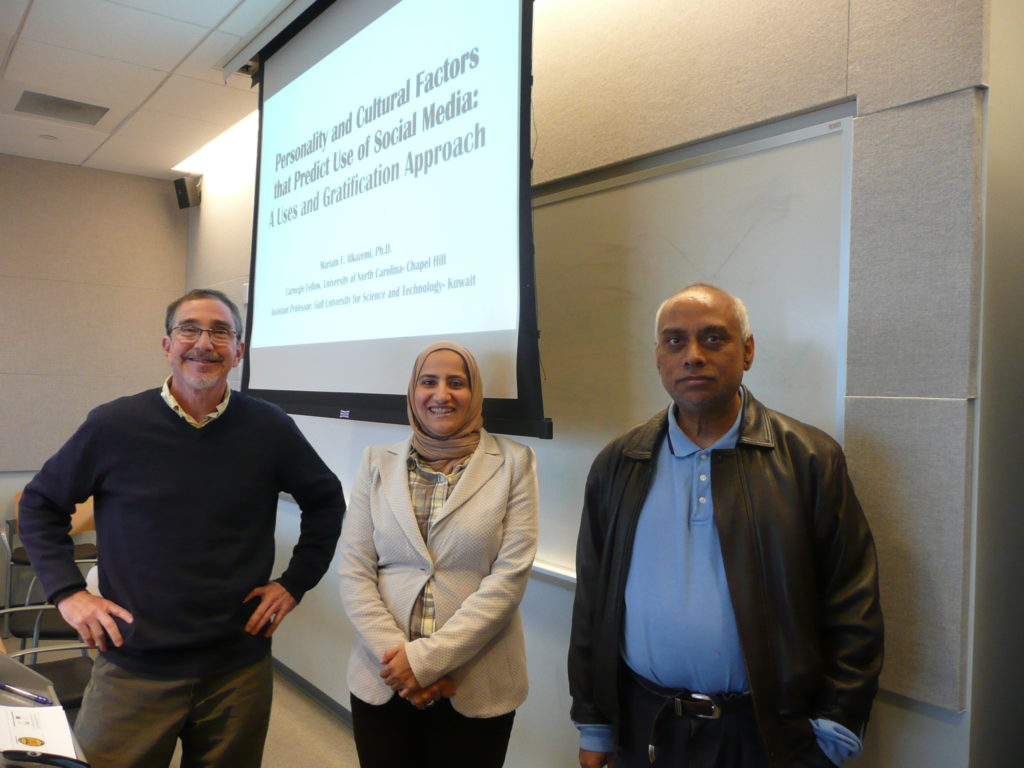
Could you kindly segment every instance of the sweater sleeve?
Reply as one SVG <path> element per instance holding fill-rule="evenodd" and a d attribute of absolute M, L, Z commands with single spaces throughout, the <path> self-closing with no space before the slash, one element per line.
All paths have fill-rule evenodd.
<path fill-rule="evenodd" d="M 49 459 L 25 488 L 19 506 L 19 532 L 33 568 L 48 599 L 52 602 L 85 587 L 85 582 L 80 570 L 74 561 L 74 545 L 69 534 L 71 517 L 76 505 L 94 494 L 98 481 L 96 436 L 98 418 L 95 411 L 54 456 Z"/>
<path fill-rule="evenodd" d="M 334 554 L 346 506 L 340 482 L 319 456 L 290 417 L 284 416 L 287 422 L 278 445 L 280 453 L 282 490 L 291 494 L 301 510 L 300 534 L 287 567 L 277 580 L 298 601 L 319 582 L 329 566 Z"/>

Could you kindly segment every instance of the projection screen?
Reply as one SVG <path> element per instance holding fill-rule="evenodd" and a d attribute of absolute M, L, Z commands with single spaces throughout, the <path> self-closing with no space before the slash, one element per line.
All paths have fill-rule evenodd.
<path fill-rule="evenodd" d="M 248 352 L 242 387 L 295 413 L 386 422 L 405 421 L 404 394 L 414 356 L 430 342 L 447 339 L 463 344 L 478 357 L 485 386 L 485 420 L 493 431 L 549 437 L 552 425 L 544 419 L 540 388 L 529 198 L 529 109 L 531 4 L 522 0 L 341 0 L 316 4 L 260 53 L 261 129 L 247 332 Z"/>

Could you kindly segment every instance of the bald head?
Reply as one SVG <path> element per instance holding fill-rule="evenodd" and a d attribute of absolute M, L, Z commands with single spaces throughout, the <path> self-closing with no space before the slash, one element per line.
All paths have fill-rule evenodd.
<path fill-rule="evenodd" d="M 730 306 L 738 325 L 742 342 L 752 337 L 747 310 L 742 300 L 711 284 L 705 283 L 691 283 L 663 302 L 659 307 L 656 314 L 656 341 L 660 336 L 661 318 L 666 307 L 681 297 L 693 293 L 701 294 L 710 298 L 712 294 L 726 299 Z"/>
<path fill-rule="evenodd" d="M 739 392 L 745 371 L 750 370 L 754 357 L 754 341 L 742 302 L 715 286 L 696 284 L 687 287 L 663 303 L 658 314 L 655 360 L 663 385 L 675 404 L 676 419 L 683 431 L 701 447 L 707 447 L 724 434 L 734 422 L 742 401 Z"/>

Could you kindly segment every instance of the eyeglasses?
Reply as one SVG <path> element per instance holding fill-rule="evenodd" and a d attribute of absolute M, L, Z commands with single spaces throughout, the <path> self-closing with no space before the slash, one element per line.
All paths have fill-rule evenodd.
<path fill-rule="evenodd" d="M 171 328 L 172 333 L 179 339 L 186 342 L 195 342 L 201 337 L 203 332 L 208 333 L 212 343 L 220 345 L 225 345 L 230 343 L 236 339 L 238 335 L 236 331 L 225 328 L 203 328 L 193 325 L 179 325 Z"/>

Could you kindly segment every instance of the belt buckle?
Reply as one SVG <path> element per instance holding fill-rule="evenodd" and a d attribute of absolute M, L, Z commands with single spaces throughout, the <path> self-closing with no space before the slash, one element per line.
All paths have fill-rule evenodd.
<path fill-rule="evenodd" d="M 696 713 L 695 716 L 704 719 L 720 719 L 722 714 L 721 709 L 710 696 L 702 693 L 690 692 L 690 700 L 709 704 L 711 708 L 710 713 L 706 714 Z"/>

